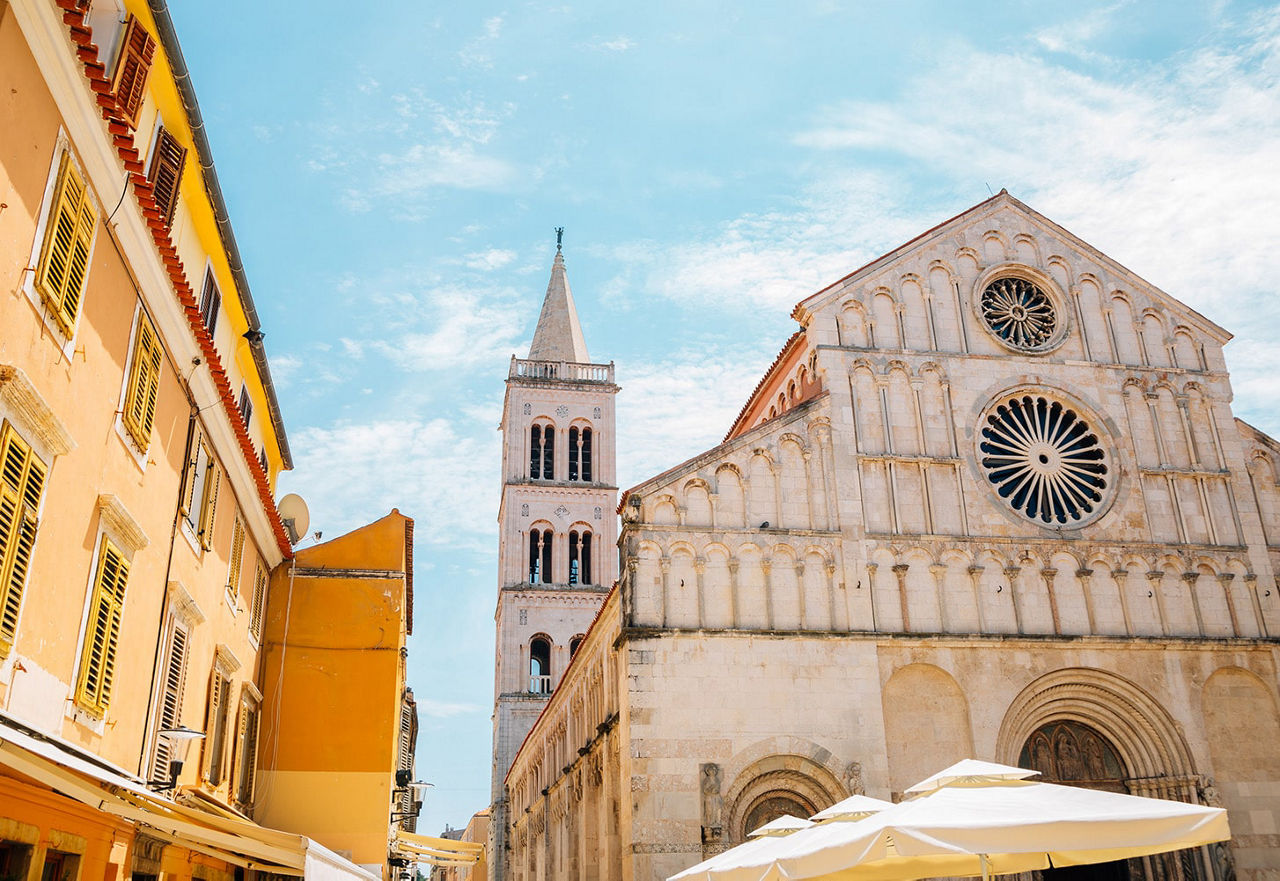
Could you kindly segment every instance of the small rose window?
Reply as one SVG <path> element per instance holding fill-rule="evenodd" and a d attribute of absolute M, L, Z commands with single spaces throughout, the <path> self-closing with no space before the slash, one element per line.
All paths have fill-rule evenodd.
<path fill-rule="evenodd" d="M 1005 400 L 993 407 L 985 416 L 980 431 L 980 465 L 996 493 L 1017 512 L 1035 522 L 1050 526 L 1070 526 L 1087 520 L 1099 510 L 1109 483 L 1108 457 L 1096 431 L 1073 408 L 1040 395 L 1022 394 Z"/>
<path fill-rule="evenodd" d="M 988 329 L 1005 344 L 1022 351 L 1036 351 L 1051 345 L 1059 326 L 1057 312 L 1050 297 L 1036 284 L 1019 277 L 1004 277 L 991 282 L 982 292 L 980 300 L 981 315 Z"/>

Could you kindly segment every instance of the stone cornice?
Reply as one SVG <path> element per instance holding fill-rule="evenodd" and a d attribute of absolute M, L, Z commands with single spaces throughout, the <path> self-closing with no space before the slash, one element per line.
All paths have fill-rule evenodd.
<path fill-rule="evenodd" d="M 175 579 L 168 582 L 168 603 L 174 614 L 182 618 L 189 627 L 197 626 L 207 620 L 206 616 L 200 608 L 185 586 L 180 580 Z"/>
<path fill-rule="evenodd" d="M 116 495 L 109 493 L 103 493 L 98 496 L 97 503 L 101 525 L 119 541 L 129 556 L 146 547 L 149 543 L 149 539 L 140 525 Z"/>
<path fill-rule="evenodd" d="M 53 456 L 65 455 L 75 449 L 77 444 L 64 423 L 60 420 L 32 383 L 24 371 L 14 365 L 0 365 L 0 399 L 22 418 L 30 430 L 34 432 L 39 443 Z"/>

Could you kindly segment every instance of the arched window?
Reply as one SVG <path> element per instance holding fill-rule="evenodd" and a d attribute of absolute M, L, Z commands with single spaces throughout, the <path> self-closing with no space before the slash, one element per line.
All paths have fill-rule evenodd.
<path fill-rule="evenodd" d="M 551 694 L 550 658 L 551 654 L 551 644 L 549 638 L 540 634 L 530 640 L 530 668 L 529 691 L 534 694 Z"/>
<path fill-rule="evenodd" d="M 530 530 L 528 561 L 529 583 L 533 584 L 544 583 L 552 583 L 552 554 L 553 534 L 550 529 L 536 529 Z"/>
<path fill-rule="evenodd" d="M 592 481 L 592 445 L 593 433 L 591 428 L 574 426 L 569 429 L 569 465 L 568 480 L 573 481 Z"/>
<path fill-rule="evenodd" d="M 570 642 L 570 652 L 571 658 L 575 656 L 584 639 L 583 635 L 580 634 L 573 637 Z"/>
<path fill-rule="evenodd" d="M 569 560 L 570 564 L 569 577 L 569 584 L 592 584 L 591 549 L 591 532 L 587 530 L 578 531 L 574 530 L 569 533 Z"/>
<path fill-rule="evenodd" d="M 534 425 L 531 430 L 530 451 L 530 479 L 554 480 L 554 426 L 549 425 Z"/>

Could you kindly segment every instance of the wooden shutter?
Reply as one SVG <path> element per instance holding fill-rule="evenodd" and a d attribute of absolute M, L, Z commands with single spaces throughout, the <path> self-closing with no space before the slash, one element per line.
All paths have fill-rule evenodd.
<path fill-rule="evenodd" d="M 205 729 L 203 775 L 208 782 L 216 786 L 222 781 L 225 748 L 226 725 L 229 706 L 230 682 L 216 666 L 211 675 Z"/>
<path fill-rule="evenodd" d="M 208 460 L 206 466 L 205 493 L 202 501 L 200 523 L 198 533 L 202 547 L 207 551 L 213 547 L 214 528 L 216 520 L 216 511 L 220 481 L 220 469 L 215 462 Z"/>
<path fill-rule="evenodd" d="M 164 669 L 163 691 L 156 725 L 157 733 L 156 744 L 151 776 L 153 780 L 168 780 L 170 773 L 171 743 L 167 737 L 159 736 L 158 731 L 175 728 L 180 723 L 182 699 L 185 688 L 188 635 L 185 629 L 175 624 L 172 631 L 168 656 Z"/>
<path fill-rule="evenodd" d="M 185 160 L 186 150 L 169 132 L 162 128 L 158 132 L 149 174 L 149 180 L 153 185 L 153 194 L 165 224 L 171 224 L 178 199 L 182 171 Z"/>
<path fill-rule="evenodd" d="M 267 575 L 261 562 L 259 561 L 256 568 L 250 626 L 250 632 L 254 638 L 260 640 L 262 635 L 265 607 L 265 598 L 267 583 Z"/>
<path fill-rule="evenodd" d="M 69 337 L 73 332 L 88 269 L 88 262 L 96 226 L 97 214 L 85 184 L 71 160 L 70 152 L 63 154 L 53 202 L 48 217 L 44 243 L 35 276 L 35 290 L 39 293 L 62 332 Z"/>
<path fill-rule="evenodd" d="M 200 304 L 200 310 L 203 322 L 210 335 L 214 334 L 216 327 L 221 299 L 221 295 L 213 275 L 211 267 L 206 273 Z"/>
<path fill-rule="evenodd" d="M 243 809 L 251 807 L 256 774 L 256 759 L 259 724 L 259 707 L 249 699 L 241 701 L 235 756 L 231 780 L 236 803 Z"/>
<path fill-rule="evenodd" d="M 116 115 L 133 129 L 137 126 L 138 116 L 145 94 L 145 87 L 156 46 L 155 41 L 135 16 L 130 15 L 126 23 L 112 85 L 112 93 L 115 98 Z"/>
<path fill-rule="evenodd" d="M 123 423 L 139 449 L 145 452 L 148 448 L 154 420 L 162 356 L 158 336 L 145 314 L 140 314 L 139 323 L 123 414 Z"/>
<path fill-rule="evenodd" d="M 6 425 L 0 439 L 0 657 L 5 656 L 15 640 L 21 602 L 37 532 L 39 504 L 47 472 L 44 464 L 36 457 L 28 444 L 20 438 L 10 425 Z"/>
<path fill-rule="evenodd" d="M 241 519 L 237 512 L 234 522 L 231 559 L 226 588 L 228 593 L 234 598 L 238 598 L 240 585 L 243 550 L 245 539 L 245 530 Z"/>
<path fill-rule="evenodd" d="M 103 715 L 109 706 L 129 565 L 119 550 L 105 536 L 102 541 L 86 633 L 76 697 L 77 703 L 97 715 Z"/>
<path fill-rule="evenodd" d="M 191 446 L 188 457 L 186 473 L 186 481 L 180 506 L 181 513 L 194 528 L 194 517 L 198 512 L 195 507 L 201 497 L 197 495 L 197 488 L 203 489 L 203 471 L 202 464 L 207 464 L 207 459 L 202 459 L 203 439 L 200 429 L 196 427 L 193 432 Z"/>

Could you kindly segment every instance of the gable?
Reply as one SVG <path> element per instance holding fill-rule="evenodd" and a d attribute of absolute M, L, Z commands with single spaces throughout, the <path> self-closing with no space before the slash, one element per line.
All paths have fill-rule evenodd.
<path fill-rule="evenodd" d="M 1002 354 L 1014 348 L 993 337 L 984 317 L 982 297 L 992 283 L 1011 278 L 1042 290 L 1052 308 L 1057 336 L 1030 354 L 1058 359 L 1202 370 L 1226 369 L 1219 352 L 1231 334 L 1051 221 L 1003 192 L 886 254 L 798 304 L 792 314 L 808 328 L 826 330 L 821 341 L 847 347 Z"/>

